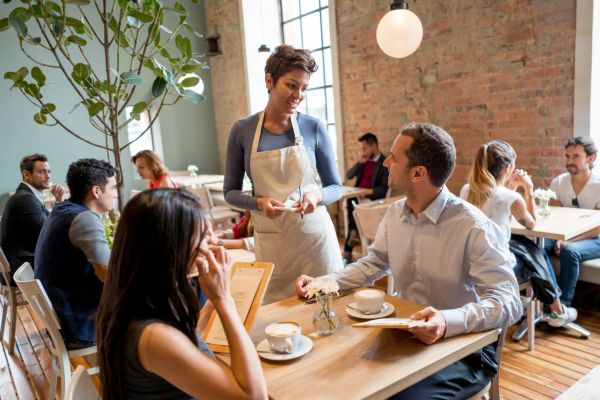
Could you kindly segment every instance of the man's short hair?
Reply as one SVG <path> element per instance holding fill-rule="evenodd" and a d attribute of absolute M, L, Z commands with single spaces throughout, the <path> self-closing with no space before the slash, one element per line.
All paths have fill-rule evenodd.
<path fill-rule="evenodd" d="M 438 187 L 442 187 L 451 175 L 454 169 L 456 160 L 456 150 L 452 139 L 448 133 L 438 126 L 428 123 L 411 123 L 402 128 L 401 135 L 412 137 L 413 141 L 410 148 L 406 151 L 406 155 L 409 161 L 408 169 L 415 166 L 424 166 L 427 170 L 429 178 L 432 184 Z"/>
<path fill-rule="evenodd" d="M 33 173 L 36 161 L 47 162 L 47 157 L 44 155 L 39 153 L 35 153 L 35 154 L 30 155 L 23 157 L 23 158 L 20 163 L 20 170 L 21 172 L 26 171 Z"/>
<path fill-rule="evenodd" d="M 586 138 L 579 136 L 570 138 L 565 145 L 565 149 L 571 146 L 580 145 L 585 149 L 586 156 L 596 155 L 597 149 L 592 139 L 590 138 Z"/>
<path fill-rule="evenodd" d="M 109 178 L 115 175 L 115 170 L 113 166 L 106 161 L 89 158 L 84 159 L 80 159 L 70 164 L 68 170 L 66 179 L 70 194 L 70 200 L 76 203 L 81 203 L 85 198 L 90 189 L 94 186 L 99 186 L 102 191 L 104 191 Z"/>
<path fill-rule="evenodd" d="M 375 134 L 371 133 L 372 132 L 367 132 L 358 138 L 358 141 L 361 142 L 366 141 L 369 145 L 378 144 L 378 140 Z"/>

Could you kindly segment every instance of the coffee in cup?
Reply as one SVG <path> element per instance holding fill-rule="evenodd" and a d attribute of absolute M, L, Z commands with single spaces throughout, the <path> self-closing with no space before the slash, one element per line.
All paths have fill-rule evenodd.
<path fill-rule="evenodd" d="M 301 327 L 297 322 L 284 321 L 282 322 L 276 322 L 269 325 L 265 328 L 266 336 L 272 351 L 283 353 L 292 353 L 297 349 L 301 335 Z"/>
<path fill-rule="evenodd" d="M 356 306 L 361 312 L 366 313 L 372 314 L 380 312 L 382 307 L 384 303 L 385 292 L 383 290 L 372 288 L 368 288 L 355 291 L 354 295 Z"/>

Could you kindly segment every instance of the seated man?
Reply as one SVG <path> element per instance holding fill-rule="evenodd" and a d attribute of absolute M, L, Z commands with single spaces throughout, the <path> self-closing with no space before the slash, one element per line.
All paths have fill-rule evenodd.
<path fill-rule="evenodd" d="M 553 179 L 549 187 L 557 194 L 558 199 L 552 199 L 550 204 L 554 206 L 575 207 L 586 209 L 600 209 L 600 176 L 592 172 L 597 152 L 596 147 L 591 139 L 579 137 L 573 137 L 565 143 L 566 172 Z M 562 292 L 561 302 L 568 306 L 572 304 L 579 275 L 579 266 L 582 261 L 595 258 L 600 258 L 600 228 L 596 228 L 567 241 L 561 241 L 545 240 L 546 250 L 560 257 L 560 267 L 558 279 L 558 284 Z M 557 320 L 552 314 L 548 323 L 554 326 L 562 326 L 552 324 Z"/>
<path fill-rule="evenodd" d="M 389 185 L 408 197 L 393 204 L 380 224 L 376 237 L 366 256 L 331 275 L 340 285 L 341 289 L 370 285 L 385 275 L 393 275 L 398 297 L 428 306 L 410 317 L 427 321 L 421 326 L 408 329 L 424 343 L 431 344 L 445 337 L 507 326 L 518 320 L 522 312 L 517 281 L 514 275 L 506 242 L 501 239 L 501 231 L 479 209 L 451 194 L 444 185 L 455 166 L 456 153 L 452 138 L 442 129 L 432 124 L 423 123 L 406 125 L 395 141 L 384 165 L 389 169 Z M 483 388 L 497 372 L 494 343 L 437 372 L 396 395 L 397 399 L 467 398 Z M 299 276 L 296 282 L 297 295 L 303 295 L 311 277 Z"/>
<path fill-rule="evenodd" d="M 23 157 L 20 163 L 21 174 L 23 179 L 13 196 L 9 198 L 2 215 L 0 244 L 11 267 L 11 274 L 25 262 L 29 262 L 33 267 L 35 248 L 41 228 L 49 213 L 43 203 L 44 195 L 42 191 L 49 188 L 58 202 L 62 202 L 64 190 L 60 185 L 51 185 L 51 174 L 50 167 L 45 156 L 38 153 Z"/>
<path fill-rule="evenodd" d="M 349 179 L 356 177 L 356 187 L 373 189 L 373 193 L 366 197 L 371 200 L 377 200 L 385 197 L 388 190 L 388 171 L 383 164 L 385 157 L 379 150 L 377 137 L 372 133 L 369 132 L 359 137 L 360 149 L 359 161 L 346 172 L 346 178 Z M 357 199 L 347 199 L 348 234 L 345 240 L 344 249 L 344 256 L 348 261 L 352 261 L 352 250 L 355 245 L 361 244 L 353 214 L 354 209 L 353 202 Z"/>
<path fill-rule="evenodd" d="M 73 349 L 87 347 L 95 343 L 95 316 L 103 286 L 95 273 L 91 263 L 108 265 L 110 253 L 100 214 L 112 210 L 117 196 L 115 170 L 108 162 L 92 159 L 80 159 L 70 165 L 67 174 L 67 183 L 71 194 L 70 198 L 55 207 L 42 228 L 35 252 L 35 277 L 41 281 L 51 301 L 60 321 L 63 338 L 68 349 Z"/>

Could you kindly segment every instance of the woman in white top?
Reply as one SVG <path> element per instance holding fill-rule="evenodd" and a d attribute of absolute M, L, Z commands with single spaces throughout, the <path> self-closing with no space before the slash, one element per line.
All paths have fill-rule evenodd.
<path fill-rule="evenodd" d="M 560 294 L 553 269 L 544 251 L 531 245 L 527 239 L 520 237 L 515 241 L 511 241 L 511 216 L 515 217 L 519 223 L 531 230 L 535 225 L 537 217 L 535 203 L 533 197 L 533 184 L 529 175 L 523 170 L 515 168 L 516 154 L 513 148 L 507 142 L 496 140 L 480 146 L 469 179 L 469 183 L 463 187 L 460 194 L 461 198 L 465 199 L 479 208 L 494 222 L 499 226 L 507 243 L 510 242 L 512 253 L 517 244 L 528 244 L 528 248 L 537 254 L 532 257 L 543 261 L 537 264 L 543 264 L 536 270 L 531 272 L 531 279 L 537 281 L 533 288 L 540 287 L 539 282 L 544 281 L 543 290 L 549 295 L 545 297 L 551 312 L 548 323 L 553 326 L 563 326 L 567 323 L 575 320 L 577 316 L 577 310 L 562 305 L 559 298 Z M 515 272 L 520 273 L 524 266 L 521 259 L 516 257 L 511 253 L 516 263 Z M 516 191 L 520 186 L 523 190 L 524 198 Z"/>

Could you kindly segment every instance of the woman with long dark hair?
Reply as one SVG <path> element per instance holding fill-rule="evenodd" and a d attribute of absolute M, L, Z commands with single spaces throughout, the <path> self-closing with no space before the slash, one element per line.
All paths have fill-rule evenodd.
<path fill-rule="evenodd" d="M 528 174 L 520 169 L 515 169 L 516 153 L 509 143 L 499 140 L 494 140 L 479 147 L 469 179 L 469 184 L 462 188 L 460 196 L 479 208 L 493 221 L 499 226 L 505 239 L 509 244 L 512 256 L 515 261 L 515 272 L 520 279 L 529 278 L 538 299 L 549 306 L 551 312 L 548 323 L 553 326 L 559 327 L 577 319 L 577 311 L 560 303 L 560 293 L 554 271 L 545 252 L 524 236 L 511 236 L 511 216 L 528 229 L 534 229 L 537 217 L 535 203 L 533 197 L 533 183 Z M 519 187 L 523 188 L 524 198 L 515 191 Z"/>
<path fill-rule="evenodd" d="M 116 234 L 107 277 L 99 308 L 97 332 L 100 373 L 104 399 L 177 399 L 206 398 L 225 399 L 250 398 L 263 399 L 267 397 L 266 386 L 257 353 L 239 317 L 229 291 L 229 275 L 231 260 L 222 247 L 209 247 L 206 240 L 207 220 L 195 196 L 186 191 L 175 189 L 157 189 L 143 192 L 131 199 L 123 211 Z M 214 306 L 223 324 L 231 351 L 231 368 L 215 360 L 214 356 L 198 336 L 196 331 L 199 317 L 199 302 L 197 292 L 191 284 L 188 275 L 194 268 L 198 269 L 201 289 Z"/>

